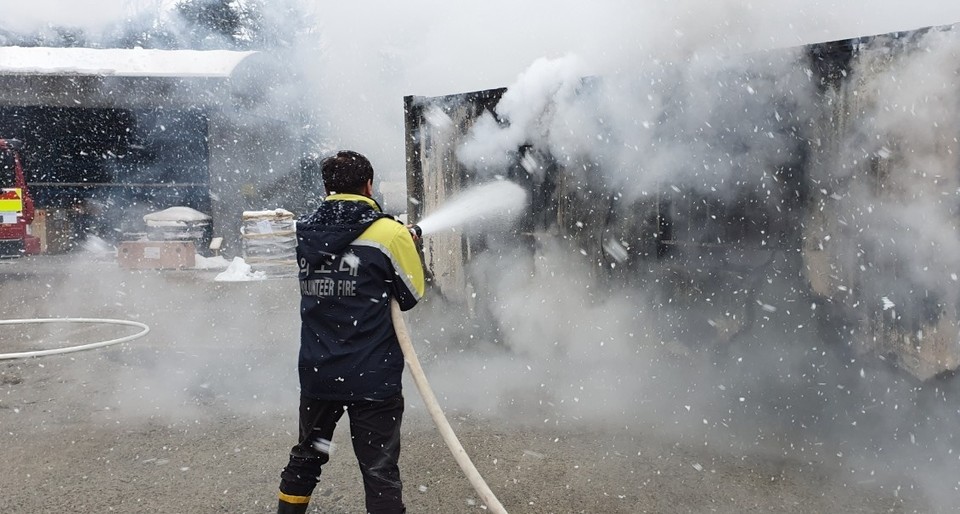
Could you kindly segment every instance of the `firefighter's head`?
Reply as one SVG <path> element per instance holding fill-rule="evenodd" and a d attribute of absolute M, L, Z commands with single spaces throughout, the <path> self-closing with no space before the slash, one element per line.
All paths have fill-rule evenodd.
<path fill-rule="evenodd" d="M 357 152 L 349 151 L 339 151 L 338 153 L 323 160 L 321 164 L 321 172 L 325 188 L 328 194 L 343 193 L 360 194 L 366 196 L 372 196 L 372 184 L 374 173 L 373 167 L 367 158 Z"/>

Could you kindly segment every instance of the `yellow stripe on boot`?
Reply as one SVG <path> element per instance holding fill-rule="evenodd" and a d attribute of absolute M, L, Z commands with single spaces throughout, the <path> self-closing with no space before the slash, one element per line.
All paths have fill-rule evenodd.
<path fill-rule="evenodd" d="M 278 494 L 279 499 L 287 503 L 296 504 L 305 504 L 309 503 L 311 496 L 302 496 L 290 495 L 286 494 L 281 491 Z"/>
<path fill-rule="evenodd" d="M 279 498 L 277 512 L 279 514 L 305 514 L 310 500 L 310 496 L 301 496 L 289 495 L 279 491 Z"/>

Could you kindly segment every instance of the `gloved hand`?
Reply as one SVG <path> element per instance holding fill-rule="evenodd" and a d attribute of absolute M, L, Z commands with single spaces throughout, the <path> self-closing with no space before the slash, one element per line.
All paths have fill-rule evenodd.
<path fill-rule="evenodd" d="M 418 225 L 412 224 L 408 224 L 407 227 L 412 237 L 415 242 L 419 242 L 422 236 L 422 229 Z"/>

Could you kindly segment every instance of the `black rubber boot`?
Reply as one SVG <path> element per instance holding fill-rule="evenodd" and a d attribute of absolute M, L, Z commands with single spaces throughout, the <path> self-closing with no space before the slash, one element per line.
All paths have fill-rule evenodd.
<path fill-rule="evenodd" d="M 300 504 L 289 503 L 279 499 L 278 504 L 277 514 L 304 514 L 307 512 L 308 504 L 306 503 L 298 503 Z"/>

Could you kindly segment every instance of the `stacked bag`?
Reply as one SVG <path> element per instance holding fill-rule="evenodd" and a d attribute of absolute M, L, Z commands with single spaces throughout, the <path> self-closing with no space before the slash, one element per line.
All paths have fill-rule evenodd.
<path fill-rule="evenodd" d="M 241 228 L 242 248 L 244 260 L 255 270 L 262 271 L 269 276 L 287 276 L 296 274 L 296 220 L 293 213 L 279 208 L 274 210 L 260 211 L 244 211 L 242 215 L 243 223 Z"/>

